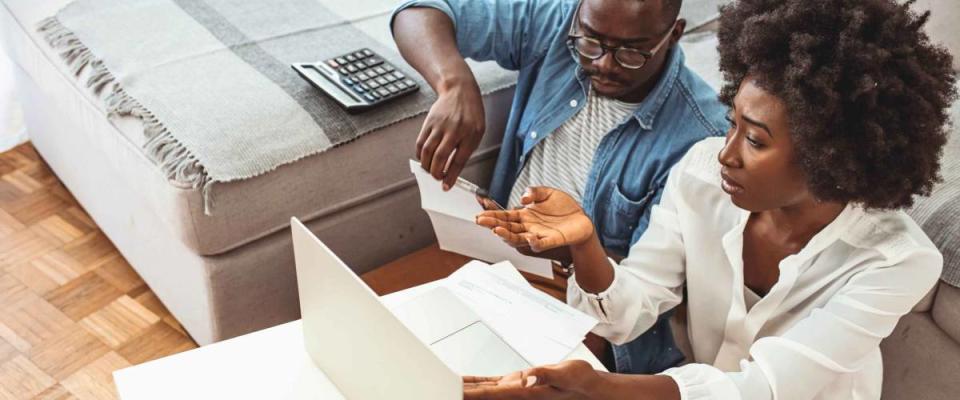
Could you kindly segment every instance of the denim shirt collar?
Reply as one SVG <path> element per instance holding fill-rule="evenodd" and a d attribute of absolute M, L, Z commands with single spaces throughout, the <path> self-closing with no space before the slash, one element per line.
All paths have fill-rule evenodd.
<path fill-rule="evenodd" d="M 634 113 L 634 117 L 642 128 L 646 130 L 652 130 L 657 116 L 658 116 L 677 81 L 685 59 L 685 55 L 679 45 L 675 45 L 670 51 L 665 67 L 666 69 L 655 86 Z M 590 82 L 579 63 L 577 61 L 576 74 L 577 79 L 586 93 L 589 89 Z"/>

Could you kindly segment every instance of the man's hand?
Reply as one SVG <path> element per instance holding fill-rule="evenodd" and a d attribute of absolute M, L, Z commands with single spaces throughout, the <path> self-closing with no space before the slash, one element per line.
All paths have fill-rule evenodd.
<path fill-rule="evenodd" d="M 521 198 L 522 208 L 504 211 L 484 211 L 477 216 L 476 223 L 489 228 L 513 247 L 521 247 L 528 246 L 534 253 L 583 243 L 593 236 L 594 228 L 592 223 L 575 200 L 568 195 L 555 189 L 540 187 L 531 187 Z"/>
<path fill-rule="evenodd" d="M 499 377 L 464 377 L 464 400 L 532 399 L 589 399 L 601 376 L 586 361 L 574 360 L 548 366 L 534 368 Z"/>
<path fill-rule="evenodd" d="M 436 179 L 443 181 L 443 189 L 448 190 L 453 186 L 473 152 L 477 149 L 485 131 L 485 114 L 479 88 L 474 78 L 470 75 L 455 83 L 445 84 L 438 89 L 438 98 L 427 115 L 416 142 L 416 151 L 422 167 Z"/>

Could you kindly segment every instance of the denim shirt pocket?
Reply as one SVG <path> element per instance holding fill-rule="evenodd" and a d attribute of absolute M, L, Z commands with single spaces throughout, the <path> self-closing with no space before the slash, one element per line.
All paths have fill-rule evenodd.
<path fill-rule="evenodd" d="M 633 200 L 622 192 L 616 184 L 612 189 L 610 199 L 602 218 L 603 224 L 600 234 L 605 247 L 625 253 L 630 246 L 634 229 L 653 196 L 656 194 L 656 190 L 651 190 L 646 193 L 638 200 Z"/>

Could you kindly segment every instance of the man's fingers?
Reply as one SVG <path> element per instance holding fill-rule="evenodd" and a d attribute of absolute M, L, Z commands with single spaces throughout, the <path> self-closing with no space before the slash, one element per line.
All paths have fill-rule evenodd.
<path fill-rule="evenodd" d="M 417 160 L 421 160 L 422 153 L 423 149 L 432 129 L 432 127 L 428 121 L 425 121 L 417 137 L 416 144 L 416 156 Z"/>
<path fill-rule="evenodd" d="M 442 133 L 435 130 L 431 130 L 427 137 L 421 150 L 420 157 L 421 166 L 424 170 L 429 171 L 431 170 L 435 152 L 437 148 L 442 140 Z"/>
<path fill-rule="evenodd" d="M 455 149 L 452 159 L 444 177 L 444 184 L 448 187 L 452 187 L 464 168 L 471 155 L 476 150 L 474 145 L 461 142 L 459 147 Z"/>
<path fill-rule="evenodd" d="M 449 132 L 443 132 L 440 142 L 433 154 L 433 158 L 430 169 L 430 173 L 435 179 L 439 180 L 443 179 L 444 173 L 449 161 L 449 159 L 454 150 L 459 144 L 460 140 L 453 134 Z"/>
<path fill-rule="evenodd" d="M 484 210 L 500 210 L 500 209 L 496 204 L 495 202 L 488 198 L 479 196 L 476 196 L 478 202 Z"/>

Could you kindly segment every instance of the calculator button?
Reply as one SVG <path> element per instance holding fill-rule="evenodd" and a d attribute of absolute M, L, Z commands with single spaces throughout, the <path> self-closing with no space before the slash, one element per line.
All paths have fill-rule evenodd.
<path fill-rule="evenodd" d="M 367 66 L 362 62 L 355 62 L 357 63 L 351 64 L 358 70 L 362 70 L 367 68 Z"/>
<path fill-rule="evenodd" d="M 340 66 L 339 65 L 335 60 L 331 59 L 326 62 L 329 67 L 336 69 Z"/>
<path fill-rule="evenodd" d="M 391 83 L 397 80 L 392 74 L 390 75 L 385 75 L 384 78 L 390 83 Z"/>
<path fill-rule="evenodd" d="M 363 49 L 361 52 L 366 56 L 371 56 L 375 54 L 370 50 L 368 49 Z"/>
<path fill-rule="evenodd" d="M 367 91 L 365 90 L 360 86 L 358 85 L 356 85 L 352 86 L 352 88 L 355 92 L 359 94 L 362 94 Z"/>
<path fill-rule="evenodd" d="M 342 57 L 337 57 L 335 60 L 335 62 L 341 65 L 346 64 L 347 64 L 347 60 L 346 60 Z"/>
<path fill-rule="evenodd" d="M 378 66 L 373 69 L 373 71 L 375 71 L 378 75 L 380 74 L 384 74 L 388 72 L 381 66 Z"/>
<path fill-rule="evenodd" d="M 366 72 L 361 71 L 354 76 L 354 79 L 358 81 L 364 81 L 370 78 Z"/>
<path fill-rule="evenodd" d="M 382 59 L 376 56 L 372 56 L 365 60 L 367 66 L 372 67 L 379 65 L 383 63 Z"/>
<path fill-rule="evenodd" d="M 351 55 L 346 55 L 345 58 L 348 62 L 353 62 L 357 61 L 357 59 L 354 55 L 350 54 Z"/>
<path fill-rule="evenodd" d="M 377 93 L 381 95 L 382 97 L 386 97 L 390 96 L 391 92 L 384 88 L 379 88 L 378 90 L 377 88 Z"/>
<path fill-rule="evenodd" d="M 380 87 L 381 85 L 377 82 L 375 80 L 371 80 L 367 82 L 366 82 L 371 88 L 375 89 Z"/>
<path fill-rule="evenodd" d="M 369 102 L 374 102 L 378 99 L 375 97 L 370 93 L 366 93 L 362 96 Z"/>
<path fill-rule="evenodd" d="M 359 60 L 367 57 L 362 51 L 358 51 L 354 53 L 353 52 L 353 56 Z"/>
<path fill-rule="evenodd" d="M 396 69 L 391 65 L 387 64 L 384 64 L 383 67 L 384 68 L 386 72 L 392 72 Z"/>
<path fill-rule="evenodd" d="M 401 81 L 398 81 L 393 84 L 398 88 L 398 89 L 403 90 L 407 89 L 408 87 L 406 84 Z"/>
<path fill-rule="evenodd" d="M 356 72 L 359 70 L 353 65 L 347 65 L 345 68 L 347 72 L 351 74 Z M 343 69 L 341 69 L 341 73 L 343 73 Z"/>
<path fill-rule="evenodd" d="M 394 77 L 399 80 L 405 79 L 405 76 L 401 73 L 398 71 L 396 71 L 392 73 Z"/>
<path fill-rule="evenodd" d="M 367 93 L 376 99 L 380 99 L 382 96 L 375 90 Z"/>
<path fill-rule="evenodd" d="M 346 77 L 344 77 L 340 80 L 345 84 L 351 86 L 355 84 L 356 82 L 351 79 L 352 78 Z"/>
<path fill-rule="evenodd" d="M 377 77 L 375 81 L 381 85 L 385 85 L 389 83 L 384 77 Z"/>
<path fill-rule="evenodd" d="M 399 92 L 400 89 L 395 85 L 394 84 L 390 84 L 385 87 L 391 94 L 395 94 L 395 93 Z"/>
<path fill-rule="evenodd" d="M 412 87 L 416 87 L 416 83 L 412 80 L 411 79 L 407 79 L 403 81 L 407 86 Z"/>
<path fill-rule="evenodd" d="M 360 83 L 360 85 L 359 86 L 365 90 L 368 91 L 372 89 L 372 87 L 366 83 Z"/>

